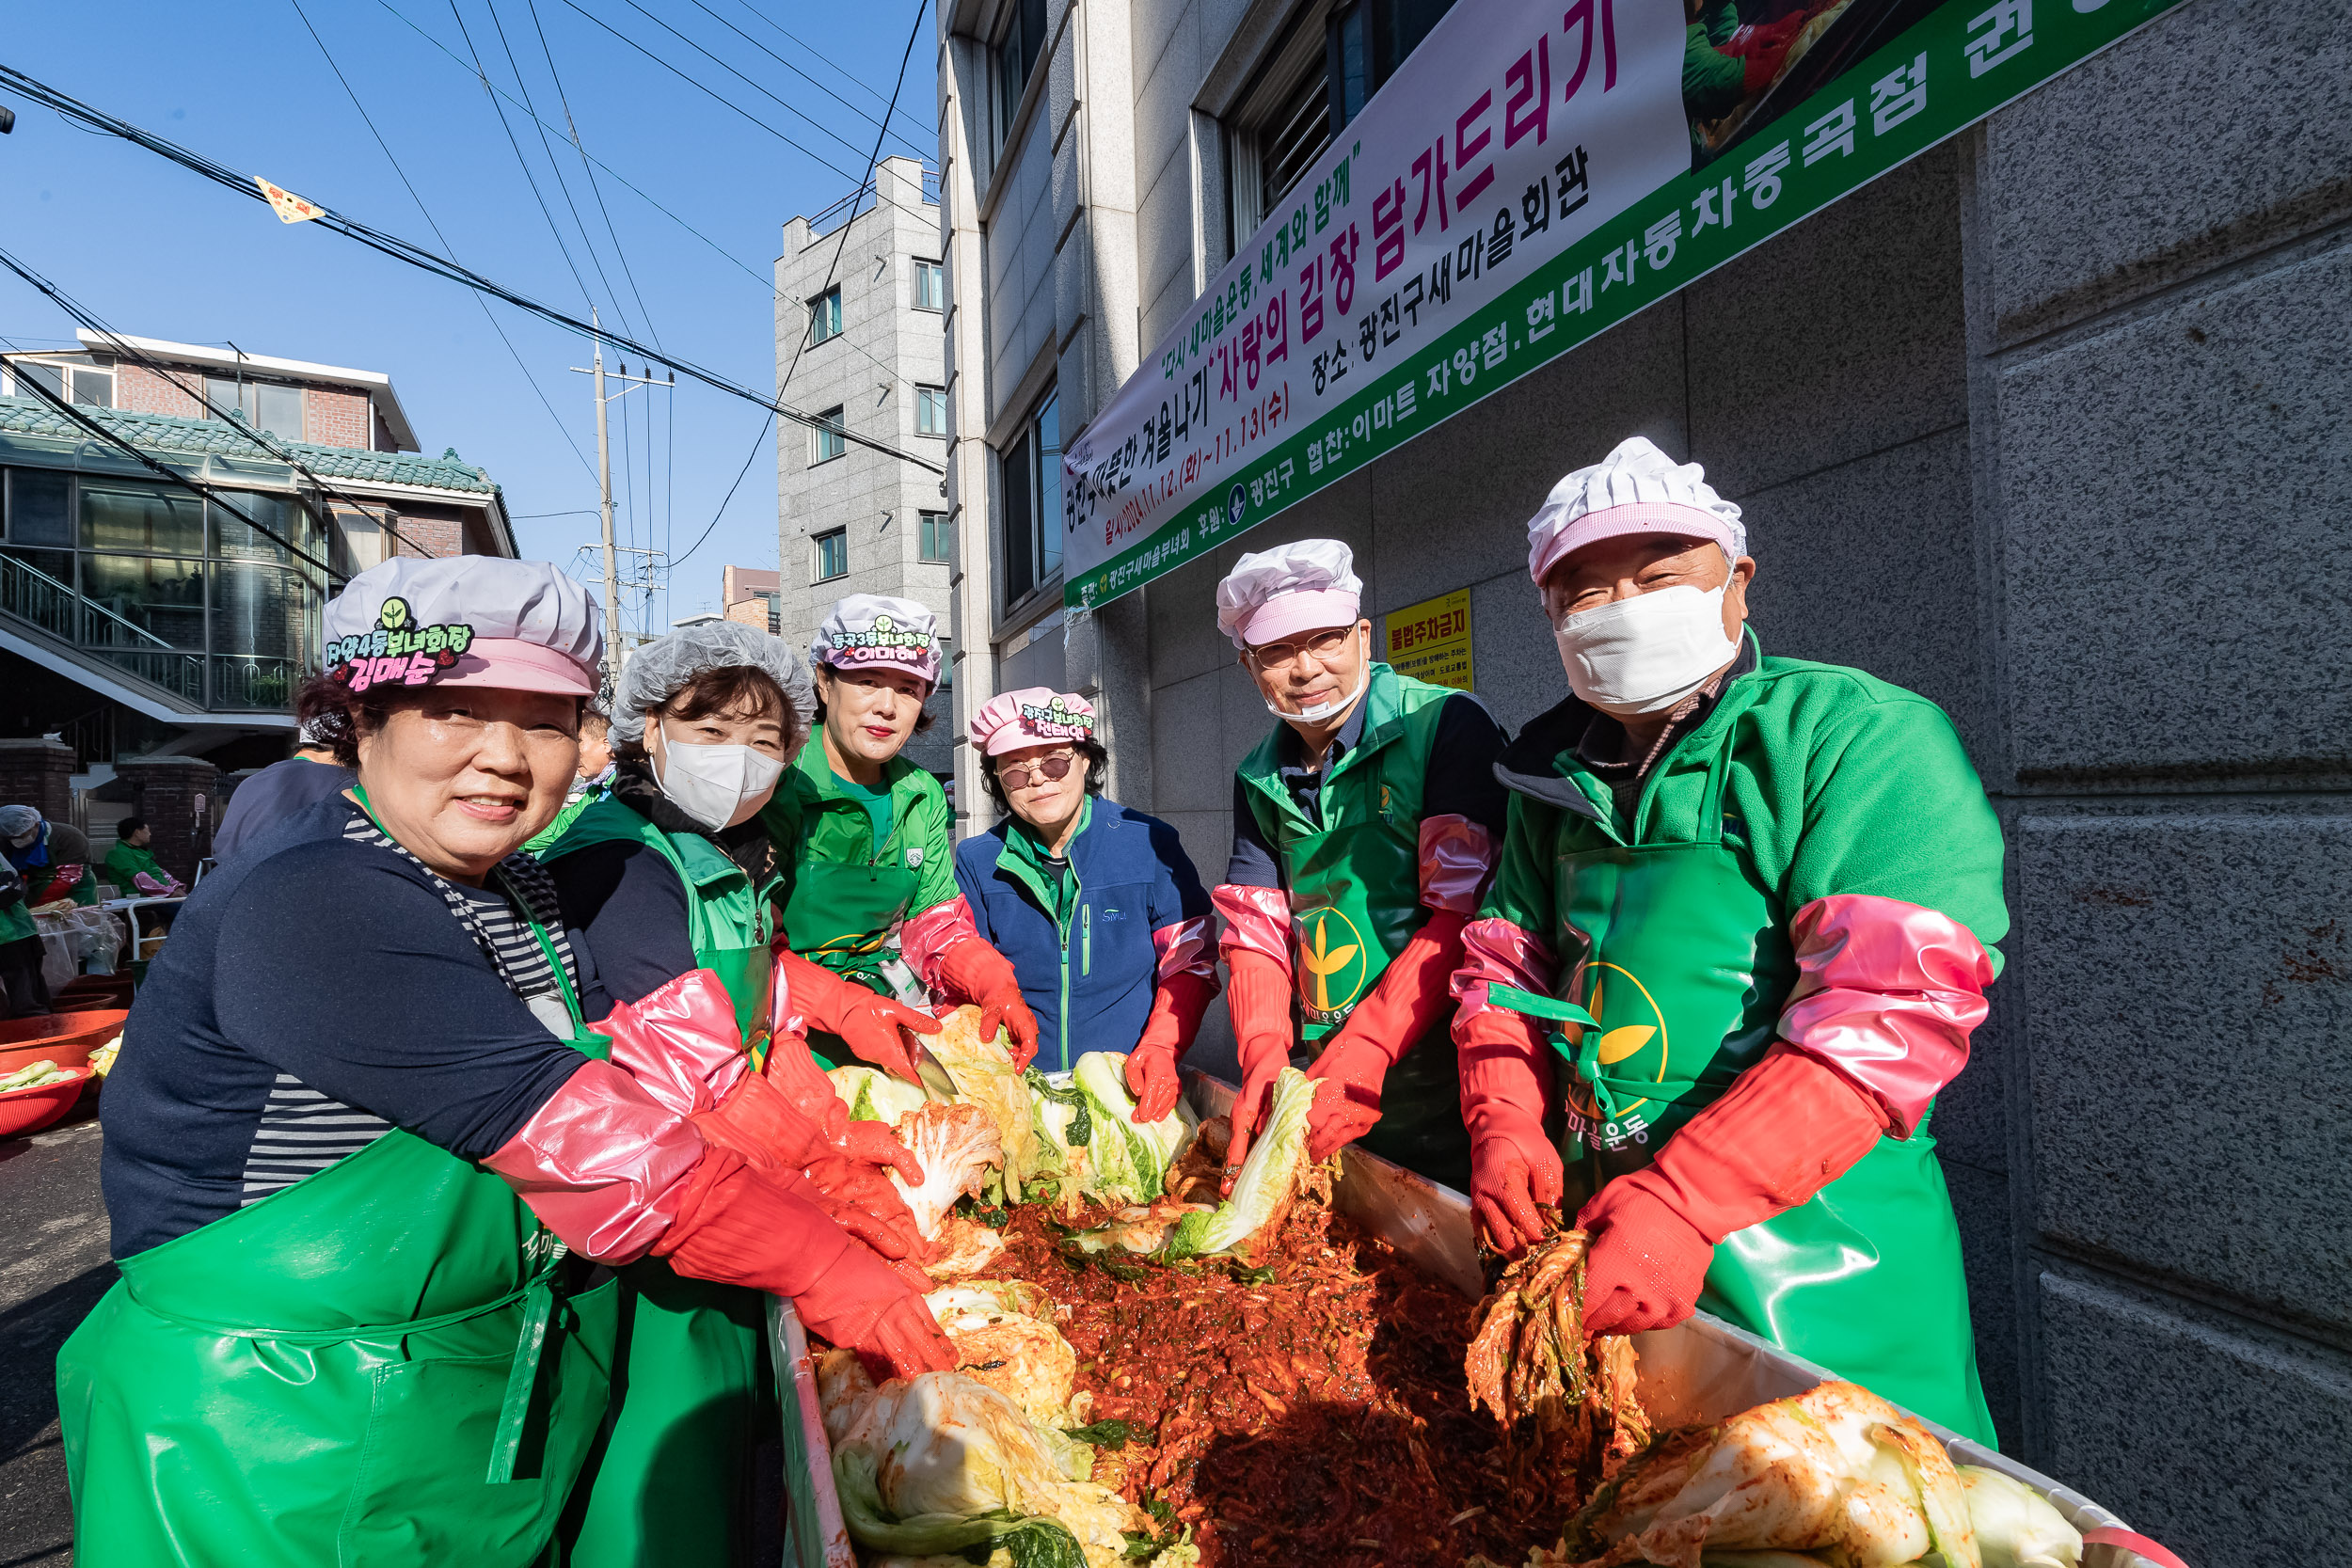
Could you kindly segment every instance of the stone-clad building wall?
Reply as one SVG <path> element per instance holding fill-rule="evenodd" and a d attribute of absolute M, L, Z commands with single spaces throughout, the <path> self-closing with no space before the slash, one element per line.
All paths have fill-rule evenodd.
<path fill-rule="evenodd" d="M 1760 570 L 1750 603 L 1766 651 L 1863 666 L 1949 711 L 2006 825 L 2011 928 L 1992 1017 L 1932 1123 L 1963 1234 L 1980 1361 L 2004 1447 L 2110 1505 L 2205 1568 L 2301 1561 L 2352 1466 L 2352 668 L 2338 627 L 2352 594 L 2352 382 L 2341 352 L 2352 308 L 2352 42 L 2321 0 L 2188 0 L 2149 27 L 1921 158 L 1217 552 L 1071 626 L 1045 678 L 1093 695 L 1109 709 L 1116 795 L 1171 820 L 1207 879 L 1224 867 L 1233 767 L 1270 721 L 1215 625 L 1213 587 L 1242 551 L 1316 533 L 1352 544 L 1373 617 L 1457 587 L 1470 589 L 1477 691 L 1514 730 L 1566 691 L 1524 563 L 1524 522 L 1558 477 L 1636 432 L 1697 461 L 1746 513 Z M 1224 256 L 1216 114 L 1288 11 L 1274 0 L 1055 0 L 1049 158 L 1024 140 L 999 166 L 1073 196 L 1051 225 L 1069 288 L 1002 294 L 959 279 L 950 347 L 966 371 L 1018 373 L 1027 343 L 1063 347 L 1065 439 L 1133 372 L 1073 374 L 1072 353 L 1130 311 L 1144 353 L 1173 325 Z M 949 8 L 942 68 L 950 236 L 985 255 L 990 215 L 1026 223 L 978 170 L 970 97 L 995 10 L 969 0 Z M 968 528 L 962 616 L 987 625 L 984 531 Z M 986 450 L 958 445 L 968 516 L 985 507 Z M 1115 204 L 1099 221 L 1081 198 L 1087 156 L 1132 162 L 1092 181 Z M 983 424 L 1017 393 L 994 383 L 958 390 Z M 1231 1061 L 1223 1009 L 1214 1009 L 1197 1060 Z M 1129 80 L 1108 80 L 1104 38 L 1131 47 Z M 993 651 L 1024 668 L 1046 650 L 1016 636 Z"/>

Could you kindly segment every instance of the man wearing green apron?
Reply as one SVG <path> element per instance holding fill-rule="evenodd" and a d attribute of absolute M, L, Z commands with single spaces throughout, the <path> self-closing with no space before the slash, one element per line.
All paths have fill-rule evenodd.
<path fill-rule="evenodd" d="M 760 817 L 789 872 L 778 971 L 786 993 L 785 1026 L 806 1034 L 812 1051 L 826 1067 L 860 1059 L 914 1082 L 914 1069 L 900 1029 L 930 1032 L 935 1024 L 898 1002 L 979 1005 L 983 1037 L 1009 1030 L 1012 1053 L 1025 1068 L 1037 1048 L 1037 1027 L 1011 964 L 981 940 L 954 878 L 951 813 L 938 781 L 901 755 L 908 739 L 928 721 L 923 709 L 938 680 L 941 657 L 932 612 L 911 600 L 854 594 L 833 606 L 812 644 L 819 728 Z"/>
<path fill-rule="evenodd" d="M 1701 1307 L 1966 1435 L 1994 1440 L 1977 1374 L 1957 1228 L 1927 1126 L 1934 1095 L 1963 1067 L 2006 928 L 1999 825 L 1948 721 L 1931 702 L 1853 670 L 1764 656 L 1744 624 L 1751 561 L 1737 506 L 1638 436 L 1562 481 L 1530 526 L 1530 560 L 1574 695 L 1530 724 L 1498 768 L 1512 795 L 1502 864 L 1467 938 L 1458 1025 L 1463 1109 L 1474 1138 L 1472 1196 L 1484 1237 L 1506 1253 L 1540 1238 L 1554 1204 L 1592 1233 L 1585 1317 L 1596 1333 L 1668 1327 Z"/>
<path fill-rule="evenodd" d="M 1458 1111 L 1449 982 L 1461 956 L 1461 931 L 1491 870 L 1506 811 L 1491 769 L 1505 736 L 1473 696 L 1407 677 L 1374 658 L 1349 547 L 1335 540 L 1307 540 L 1244 556 L 1217 589 L 1219 621 L 1278 723 L 1236 769 L 1232 860 L 1212 899 L 1226 922 L 1220 943 L 1233 981 L 1228 992 L 1243 1078 L 1228 1165 L 1237 1170 L 1266 1113 L 1272 1084 L 1294 1057 L 1323 1084 L 1310 1116 L 1309 1152 L 1319 1160 L 1351 1141 L 1456 1189 L 1468 1188 L 1470 1142 Z"/>
<path fill-rule="evenodd" d="M 696 1075 L 734 1084 L 769 1044 L 773 897 L 781 886 L 773 848 L 754 818 L 774 792 L 788 756 L 805 740 L 811 702 L 807 671 L 782 641 L 745 625 L 723 622 L 682 628 L 636 651 L 618 682 L 611 730 L 617 744 L 613 786 L 537 855 L 549 865 L 566 924 L 585 932 L 614 999 L 634 1004 L 698 969 L 719 978 L 733 1006 L 723 1047 Z M 658 1258 L 621 1270 L 623 1346 L 612 1407 L 562 1533 L 570 1568 L 724 1568 L 746 1560 L 752 1537 L 753 1461 L 761 1419 L 774 1411 L 765 1341 L 765 1302 L 755 1291 L 683 1278 Z M 794 1106 L 807 1119 L 759 1151 L 796 1170 L 825 1161 L 809 1196 L 884 1258 L 900 1259 L 923 1245 L 911 1214 L 873 1162 L 880 1159 L 919 1181 L 920 1164 L 879 1123 L 848 1123 L 831 1139 L 823 1123 L 838 1103 L 827 1085 L 818 1102 Z"/>

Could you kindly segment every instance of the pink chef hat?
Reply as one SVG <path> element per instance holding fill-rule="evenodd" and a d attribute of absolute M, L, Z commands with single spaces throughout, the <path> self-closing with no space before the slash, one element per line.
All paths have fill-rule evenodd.
<path fill-rule="evenodd" d="M 598 690 L 603 644 L 601 610 L 594 596 L 549 562 L 469 555 L 444 558 L 395 557 L 354 577 L 322 612 L 324 668 L 360 691 L 374 684 L 486 687 L 591 697 Z"/>
<path fill-rule="evenodd" d="M 1084 698 L 1074 693 L 1057 693 L 1047 688 L 1036 687 L 999 694 L 982 705 L 970 721 L 971 739 L 987 755 L 993 756 L 1028 747 L 1094 739 L 1097 723 L 1097 710 Z"/>
<path fill-rule="evenodd" d="M 1734 559 L 1746 554 L 1746 534 L 1739 506 L 1724 499 L 1705 481 L 1703 467 L 1695 463 L 1678 465 L 1645 437 L 1632 436 L 1620 443 L 1599 463 L 1569 473 L 1557 483 L 1528 526 L 1530 576 L 1539 587 L 1554 566 L 1577 550 L 1601 540 L 1629 535 L 1662 534 L 1713 541 Z"/>
<path fill-rule="evenodd" d="M 1326 539 L 1309 539 L 1243 555 L 1216 590 L 1219 626 L 1240 649 L 1281 641 L 1310 630 L 1351 626 L 1360 618 L 1361 581 L 1352 571 L 1352 551 L 1342 542 Z"/>

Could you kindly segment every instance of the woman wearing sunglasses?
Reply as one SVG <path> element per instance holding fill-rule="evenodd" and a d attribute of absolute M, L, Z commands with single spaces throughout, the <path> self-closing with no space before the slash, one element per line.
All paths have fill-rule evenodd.
<path fill-rule="evenodd" d="M 1039 1068 L 1063 1071 L 1089 1049 L 1131 1053 L 1128 1076 L 1139 1123 L 1168 1115 L 1178 1092 L 1174 1063 L 1188 1047 L 1216 986 L 1208 896 L 1172 826 L 1100 796 L 1106 758 L 1094 708 L 1081 696 L 1034 688 L 1000 694 L 982 706 L 970 724 L 987 791 L 1009 816 L 989 832 L 965 840 L 956 853 L 956 879 L 982 938 L 1010 959 L 1040 1031 Z"/>

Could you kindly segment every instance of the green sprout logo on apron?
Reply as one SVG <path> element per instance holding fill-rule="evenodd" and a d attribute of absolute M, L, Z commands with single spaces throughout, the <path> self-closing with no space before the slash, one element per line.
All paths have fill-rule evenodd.
<path fill-rule="evenodd" d="M 1672 1046 L 1665 1018 L 1654 996 L 1629 970 L 1606 961 L 1581 964 L 1570 983 L 1570 994 L 1588 991 L 1582 1006 L 1601 1023 L 1597 1029 L 1580 1029 L 1574 1058 L 1578 1080 L 1566 1088 L 1569 1132 L 1595 1148 L 1616 1148 L 1628 1140 L 1646 1144 L 1657 1112 L 1651 1098 L 1631 1091 L 1637 1085 L 1660 1087 L 1661 1100 L 1673 1094 L 1665 1077 Z"/>
<path fill-rule="evenodd" d="M 1301 1003 L 1311 1021 L 1321 1024 L 1343 1021 L 1364 990 L 1368 969 L 1363 938 L 1351 920 L 1338 909 L 1327 907 L 1302 911 L 1298 916 L 1297 947 Z"/>

